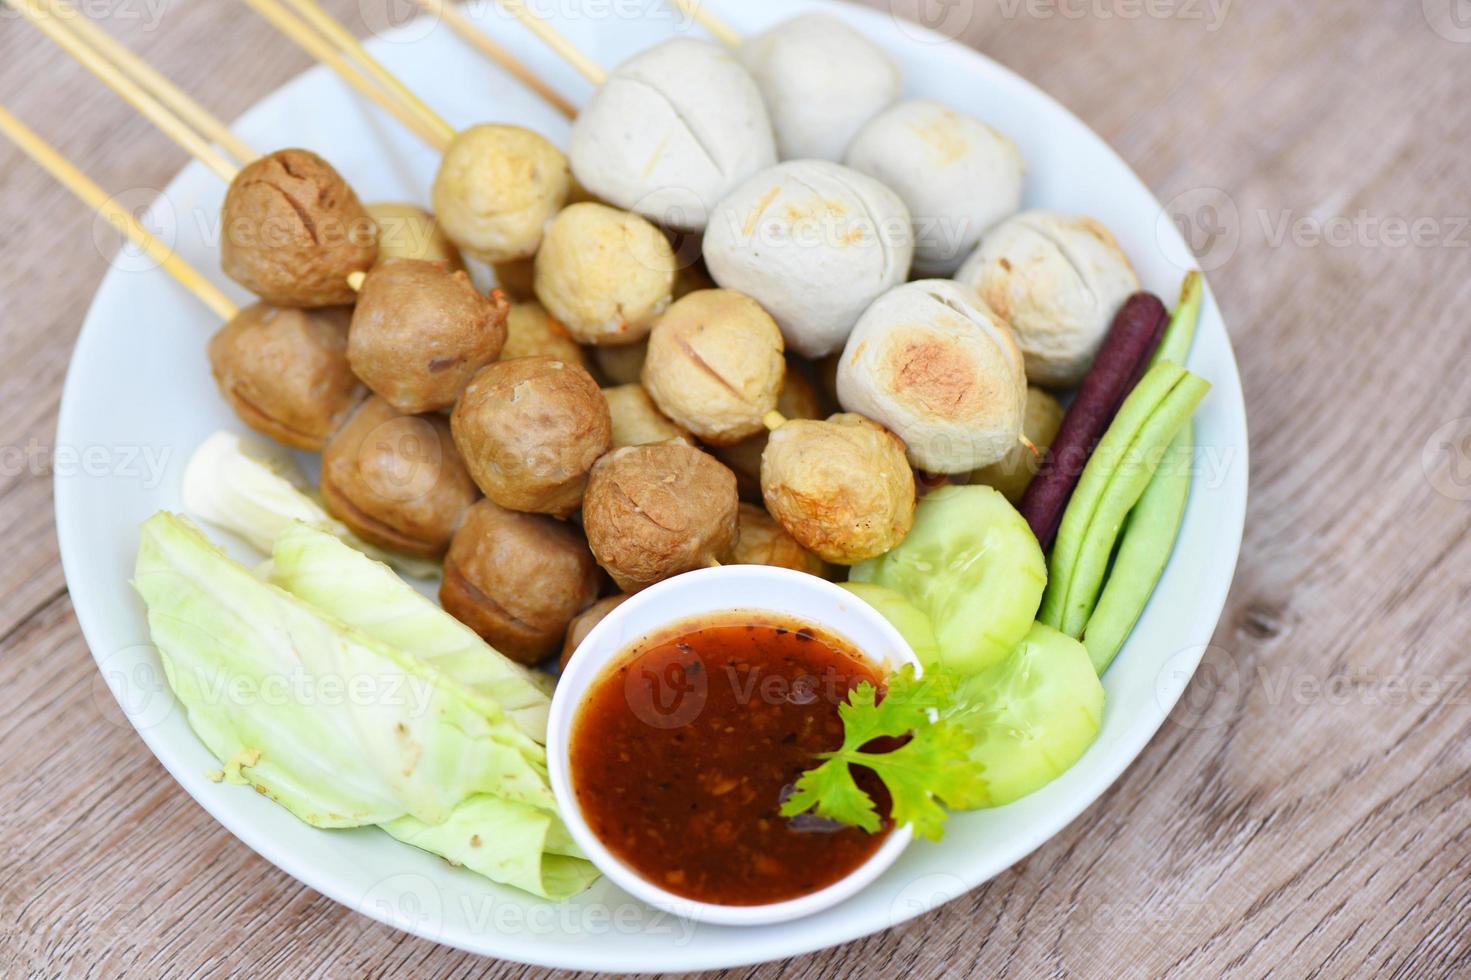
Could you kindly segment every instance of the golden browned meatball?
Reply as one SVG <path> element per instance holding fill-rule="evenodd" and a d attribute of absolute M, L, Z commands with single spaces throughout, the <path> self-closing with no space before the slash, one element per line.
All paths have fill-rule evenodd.
<path fill-rule="evenodd" d="M 905 538 L 913 522 L 916 489 L 903 442 L 887 430 L 862 416 L 843 412 L 824 421 L 790 420 L 772 432 L 762 458 L 761 483 L 767 510 L 797 542 L 826 561 L 847 565 L 885 553 Z"/>
<path fill-rule="evenodd" d="M 303 149 L 283 149 L 262 157 L 242 168 L 227 190 L 222 210 L 221 263 L 227 275 L 265 300 L 279 306 L 315 307 L 352 304 L 356 298 L 347 277 L 373 267 L 378 251 L 376 225 L 345 180 L 322 157 Z"/>
<path fill-rule="evenodd" d="M 528 129 L 514 125 L 486 124 L 469 127 L 456 135 L 443 157 L 432 188 L 432 207 L 443 230 L 466 254 L 492 264 L 530 257 L 537 252 L 546 223 L 565 205 L 569 190 L 570 172 L 566 158 L 550 141 Z"/>
<path fill-rule="evenodd" d="M 592 349 L 594 363 L 603 377 L 612 385 L 620 385 L 639 382 L 647 353 L 647 341 L 643 340 L 632 344 L 616 346 L 599 346 Z"/>
<path fill-rule="evenodd" d="M 774 320 L 751 298 L 732 290 L 699 290 L 674 303 L 655 325 L 649 336 L 647 357 L 642 372 L 642 383 L 662 412 L 704 441 L 726 446 L 760 432 L 764 415 L 775 408 L 785 372 L 782 336 Z"/>
<path fill-rule="evenodd" d="M 407 258 L 445 262 L 451 270 L 463 270 L 465 266 L 458 249 L 429 212 L 413 204 L 398 202 L 382 202 L 367 205 L 366 209 L 377 225 L 379 250 L 377 264 L 396 258 Z"/>
<path fill-rule="evenodd" d="M 472 380 L 450 418 L 455 440 L 475 480 L 487 497 L 510 509 L 565 517 L 579 508 L 590 468 L 611 446 L 611 423 L 607 403 L 593 378 L 575 363 L 539 355 L 494 363 L 483 368 Z"/>
<path fill-rule="evenodd" d="M 759 433 L 731 445 L 713 447 L 712 453 L 735 472 L 742 498 L 757 501 L 761 499 L 760 480 L 761 458 L 768 439 L 768 434 L 764 427 Z M 781 391 L 778 397 L 776 410 L 787 419 L 818 419 L 823 415 L 816 391 L 799 366 L 789 359 Z"/>
<path fill-rule="evenodd" d="M 447 553 L 439 596 L 443 609 L 473 629 L 501 653 L 523 664 L 534 664 L 558 649 L 573 617 L 596 599 L 603 576 L 576 526 L 547 517 L 508 510 L 485 498 L 470 508 Z"/>
<path fill-rule="evenodd" d="M 595 626 L 603 620 L 615 608 L 628 598 L 628 594 L 617 594 L 600 599 L 573 619 L 567 630 L 559 662 L 560 670 L 565 670 L 574 652 Z"/>
<path fill-rule="evenodd" d="M 586 351 L 572 340 L 565 327 L 535 301 L 511 303 L 507 319 L 507 337 L 499 358 L 506 361 L 518 357 L 542 355 L 563 359 L 584 367 L 588 367 Z"/>
<path fill-rule="evenodd" d="M 635 342 L 646 336 L 654 321 L 671 303 L 676 266 L 673 251 L 660 229 L 637 215 L 594 203 L 580 203 L 563 208 L 547 229 L 545 240 L 535 259 L 534 286 L 538 299 L 581 343 L 618 345 Z"/>
<path fill-rule="evenodd" d="M 782 567 L 826 577 L 826 565 L 821 559 L 801 546 L 761 507 L 746 502 L 739 505 L 739 524 L 737 540 L 730 557 L 730 564 L 752 564 Z"/>
<path fill-rule="evenodd" d="M 505 340 L 508 303 L 499 292 L 487 298 L 477 291 L 463 271 L 450 272 L 443 263 L 398 258 L 372 270 L 361 285 L 349 332 L 348 357 L 353 370 L 373 391 L 404 413 L 420 413 L 452 406 L 474 373 L 499 355 Z"/>
<path fill-rule="evenodd" d="M 1064 410 L 1055 397 L 1039 387 L 1031 386 L 1027 390 L 1026 402 L 1022 425 L 1022 434 L 1036 450 L 1018 442 L 1001 461 L 976 470 L 957 482 L 989 485 L 1000 491 L 1012 504 L 1019 504 L 1028 486 L 1040 468 L 1043 455 L 1051 445 L 1060 427 Z"/>
<path fill-rule="evenodd" d="M 624 592 L 634 592 L 679 573 L 725 560 L 736 538 L 738 501 L 734 475 L 712 457 L 688 445 L 671 442 L 623 448 L 608 454 L 593 468 L 583 503 L 583 522 L 593 554 Z"/>
<path fill-rule="evenodd" d="M 689 441 L 689 434 L 661 413 L 641 385 L 635 383 L 602 389 L 608 404 L 612 423 L 612 448 L 677 440 Z"/>
<path fill-rule="evenodd" d="M 383 547 L 428 559 L 443 556 L 455 531 L 479 495 L 453 442 L 447 421 L 440 415 L 405 415 L 380 398 L 374 397 L 364 402 L 329 442 L 323 452 L 320 489 L 328 510 L 363 539 Z"/>
<path fill-rule="evenodd" d="M 251 428 L 291 447 L 319 451 L 367 391 L 350 369 L 346 352 L 350 311 L 345 306 L 307 310 L 257 303 L 243 309 L 215 334 L 208 346 L 212 372 L 221 392 L 237 414 Z"/>

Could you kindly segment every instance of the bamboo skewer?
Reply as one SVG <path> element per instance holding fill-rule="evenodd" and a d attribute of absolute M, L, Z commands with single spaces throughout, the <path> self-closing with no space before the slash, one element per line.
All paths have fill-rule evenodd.
<path fill-rule="evenodd" d="M 546 83 L 508 49 L 501 45 L 480 29 L 456 6 L 443 0 L 415 0 L 424 11 L 448 24 L 457 35 L 541 97 L 569 119 L 576 117 L 577 109 L 573 104 Z"/>
<path fill-rule="evenodd" d="M 592 60 L 547 22 L 527 9 L 523 0 L 495 0 L 500 7 L 520 22 L 592 84 L 599 86 L 606 81 L 607 74 L 602 67 Z"/>
<path fill-rule="evenodd" d="M 721 17 L 708 9 L 701 0 L 674 0 L 675 5 L 688 17 L 692 18 L 721 43 L 731 48 L 738 48 L 742 43 L 742 35 Z"/>
<path fill-rule="evenodd" d="M 260 155 L 194 99 L 94 22 L 61 0 L 45 0 L 50 15 L 68 21 L 74 34 L 79 36 L 160 102 L 234 157 L 242 166 Z"/>
<path fill-rule="evenodd" d="M 116 203 L 105 191 L 2 106 L 0 106 L 0 129 L 23 151 L 64 186 L 123 233 L 222 319 L 229 320 L 239 311 L 236 304 L 165 244 L 145 229 L 129 211 Z"/>
<path fill-rule="evenodd" d="M 334 47 L 313 30 L 310 25 L 296 16 L 278 0 L 242 0 L 261 16 L 318 60 L 333 70 L 358 92 L 386 110 L 432 147 L 441 152 L 447 148 L 450 138 L 376 85 Z"/>
<path fill-rule="evenodd" d="M 314 0 L 286 0 L 289 6 L 304 20 L 344 54 L 351 58 L 386 90 L 398 98 L 412 111 L 423 119 L 427 127 L 435 131 L 446 146 L 455 137 L 456 130 L 368 51 L 355 36 L 327 12 Z"/>
<path fill-rule="evenodd" d="M 153 123 L 170 138 L 227 182 L 233 180 L 239 169 L 219 153 L 204 139 L 140 86 L 90 46 L 61 19 L 41 7 L 39 0 L 12 0 L 11 4 L 29 21 Z"/>

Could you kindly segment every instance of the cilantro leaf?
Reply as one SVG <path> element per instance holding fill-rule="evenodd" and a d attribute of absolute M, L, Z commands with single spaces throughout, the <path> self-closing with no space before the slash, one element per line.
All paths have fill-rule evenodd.
<path fill-rule="evenodd" d="M 869 767 L 883 782 L 891 797 L 891 816 L 897 825 L 912 824 L 917 835 L 939 840 L 947 814 L 942 804 L 974 797 L 981 778 L 980 769 L 967 760 L 972 738 L 962 727 L 937 716 L 937 711 L 950 701 L 959 679 L 938 667 L 922 678 L 908 665 L 890 678 L 886 695 L 879 703 L 873 685 L 863 682 L 850 692 L 848 702 L 838 707 L 845 735 L 841 749 L 818 756 L 825 761 L 802 774 L 779 812 L 788 818 L 812 809 L 820 816 L 876 833 L 882 825 L 872 798 L 856 784 L 851 766 Z M 903 745 L 889 752 L 866 752 L 863 747 L 876 738 L 910 736 Z"/>

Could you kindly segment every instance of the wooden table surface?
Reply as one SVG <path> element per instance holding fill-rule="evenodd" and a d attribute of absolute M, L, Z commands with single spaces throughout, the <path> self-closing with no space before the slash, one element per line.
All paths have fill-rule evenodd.
<path fill-rule="evenodd" d="M 1052 93 L 1115 146 L 1196 235 L 1231 330 L 1244 378 L 1252 437 L 1251 512 L 1231 598 L 1204 665 L 1172 719 L 1107 795 L 1055 839 L 984 887 L 916 920 L 848 946 L 740 973 L 838 976 L 865 970 L 980 976 L 1471 975 L 1471 417 L 1471 96 L 1471 4 L 1461 0 L 1278 3 L 1267 0 L 933 0 L 926 8 L 943 26 Z M 178 788 L 128 726 L 100 681 L 73 616 L 54 541 L 50 473 L 58 398 L 73 339 L 107 261 L 86 211 L 8 144 L 0 146 L 0 339 L 0 527 L 8 557 L 0 574 L 0 974 L 508 976 L 532 971 L 438 947 L 372 922 L 304 888 L 234 840 Z M 181 154 L 7 11 L 0 14 L 0 90 L 4 101 L 111 190 L 161 186 L 184 162 Z M 306 58 L 239 5 L 218 0 L 94 0 L 86 6 L 115 33 L 229 119 L 306 66 Z M 334 0 L 330 6 L 363 32 L 362 14 L 385 0 Z"/>

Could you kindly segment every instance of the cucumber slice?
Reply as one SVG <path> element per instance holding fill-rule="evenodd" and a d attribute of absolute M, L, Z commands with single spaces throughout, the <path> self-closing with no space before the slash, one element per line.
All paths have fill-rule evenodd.
<path fill-rule="evenodd" d="M 903 542 L 886 554 L 853 566 L 851 580 L 884 585 L 901 593 L 929 617 L 934 626 L 943 665 L 963 675 L 975 674 L 1004 659 L 1027 634 L 1036 616 L 1046 582 L 1046 564 L 1038 542 L 1026 522 L 1002 494 L 989 486 L 951 486 L 935 489 L 918 502 L 912 529 Z"/>
<path fill-rule="evenodd" d="M 932 622 L 926 614 L 897 591 L 875 583 L 850 581 L 839 585 L 871 606 L 893 625 L 909 645 L 927 670 L 941 661 L 940 648 Z"/>
<path fill-rule="evenodd" d="M 1075 764 L 1100 731 L 1105 693 L 1083 644 L 1038 622 L 1009 657 L 989 670 L 964 682 L 951 708 L 941 713 L 973 734 L 970 760 L 983 767 L 985 790 L 979 798 L 951 803 L 964 809 L 1005 805 L 1038 789 Z"/>

